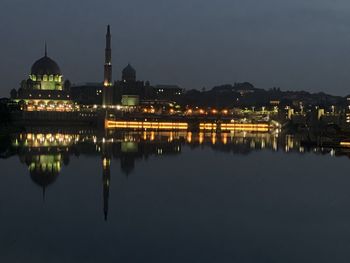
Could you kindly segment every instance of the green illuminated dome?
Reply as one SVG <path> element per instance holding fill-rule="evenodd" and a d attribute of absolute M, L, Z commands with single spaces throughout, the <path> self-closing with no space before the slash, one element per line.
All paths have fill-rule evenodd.
<path fill-rule="evenodd" d="M 61 72 L 59 67 L 57 63 L 53 60 L 47 56 L 45 54 L 45 56 L 41 58 L 34 63 L 31 68 L 31 75 L 41 76 L 46 75 L 61 75 Z"/>

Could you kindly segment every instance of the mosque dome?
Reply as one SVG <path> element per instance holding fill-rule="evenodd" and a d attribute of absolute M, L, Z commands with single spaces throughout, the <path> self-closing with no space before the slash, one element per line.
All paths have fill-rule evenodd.
<path fill-rule="evenodd" d="M 129 64 L 123 69 L 122 74 L 122 79 L 125 81 L 135 81 L 136 79 L 136 70 Z"/>
<path fill-rule="evenodd" d="M 38 76 L 39 75 L 61 75 L 61 72 L 59 67 L 57 63 L 46 55 L 45 56 L 41 58 L 34 63 L 31 68 L 31 74 L 34 75 Z"/>
<path fill-rule="evenodd" d="M 136 71 L 129 63 L 123 70 L 123 72 L 128 73 L 136 73 Z"/>

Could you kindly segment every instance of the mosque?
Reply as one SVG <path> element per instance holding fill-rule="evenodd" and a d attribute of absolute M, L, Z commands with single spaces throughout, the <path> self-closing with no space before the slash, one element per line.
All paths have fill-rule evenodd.
<path fill-rule="evenodd" d="M 11 92 L 11 98 L 18 102 L 27 111 L 72 111 L 74 104 L 70 97 L 69 90 L 70 84 L 68 80 L 63 83 L 63 77 L 60 68 L 56 62 L 47 55 L 47 48 L 45 44 L 45 49 L 44 56 L 33 63 L 28 79 L 21 82 L 21 86 L 18 90 L 14 89 Z"/>
<path fill-rule="evenodd" d="M 121 80 L 113 81 L 112 76 L 112 61 L 111 38 L 110 27 L 108 24 L 107 28 L 105 53 L 104 76 L 103 82 L 97 83 L 71 86 L 69 79 L 64 81 L 60 68 L 56 62 L 48 56 L 47 47 L 45 43 L 44 56 L 33 63 L 29 74 L 29 78 L 22 81 L 19 90 L 13 89 L 11 92 L 11 99 L 18 103 L 23 111 L 62 112 L 71 112 L 79 109 L 79 105 L 100 105 L 105 108 L 114 107 L 117 105 L 132 107 L 137 106 L 143 102 L 167 100 L 172 101 L 180 95 L 182 91 L 179 87 L 167 85 L 159 86 L 151 86 L 149 81 L 143 81 L 137 80 L 136 70 L 129 64 L 122 70 Z M 51 119 L 60 119 L 62 114 L 53 113 Z M 75 119 L 75 116 L 68 114 L 65 118 Z M 40 118 L 45 117 L 40 115 Z"/>

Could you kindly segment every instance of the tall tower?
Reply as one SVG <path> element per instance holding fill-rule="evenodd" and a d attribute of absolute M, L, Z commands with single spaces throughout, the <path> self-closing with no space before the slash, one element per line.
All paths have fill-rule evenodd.
<path fill-rule="evenodd" d="M 111 50 L 111 42 L 110 25 L 107 26 L 106 43 L 105 54 L 104 75 L 104 80 L 103 87 L 104 85 L 103 92 L 103 106 L 107 107 L 112 105 L 113 104 L 112 75 L 112 62 L 111 55 L 112 57 Z"/>

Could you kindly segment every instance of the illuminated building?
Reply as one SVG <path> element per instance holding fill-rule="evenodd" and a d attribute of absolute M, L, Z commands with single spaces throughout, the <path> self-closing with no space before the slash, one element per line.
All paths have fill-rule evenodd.
<path fill-rule="evenodd" d="M 152 90 L 149 82 L 147 80 L 146 82 L 137 80 L 136 75 L 136 71 L 129 63 L 122 71 L 121 81 L 117 81 L 115 87 L 115 96 L 114 100 L 119 104 L 121 103 L 124 106 L 137 106 L 141 100 L 145 99 L 150 97 Z"/>
<path fill-rule="evenodd" d="M 73 104 L 70 98 L 69 89 L 70 84 L 69 81 L 63 82 L 63 77 L 60 69 L 57 63 L 47 55 L 47 49 L 45 44 L 45 52 L 43 57 L 38 60 L 32 65 L 30 74 L 28 79 L 21 82 L 21 86 L 18 91 L 14 90 L 11 91 L 11 97 L 22 105 L 25 110 L 32 111 L 71 111 Z"/>
<path fill-rule="evenodd" d="M 117 81 L 114 90 L 114 99 L 118 104 L 120 103 L 124 106 L 137 106 L 138 104 L 147 105 L 145 104 L 153 105 L 163 103 L 167 103 L 180 100 L 179 99 L 183 93 L 183 89 L 175 85 L 163 85 L 151 86 L 149 81 L 145 81 L 137 80 L 137 73 L 135 69 L 129 63 L 122 71 L 121 81 Z"/>
<path fill-rule="evenodd" d="M 111 40 L 110 27 L 108 24 L 107 29 L 106 39 L 105 56 L 104 72 L 103 93 L 103 106 L 107 107 L 113 105 L 113 98 L 112 69 L 112 61 L 111 44 Z"/>

